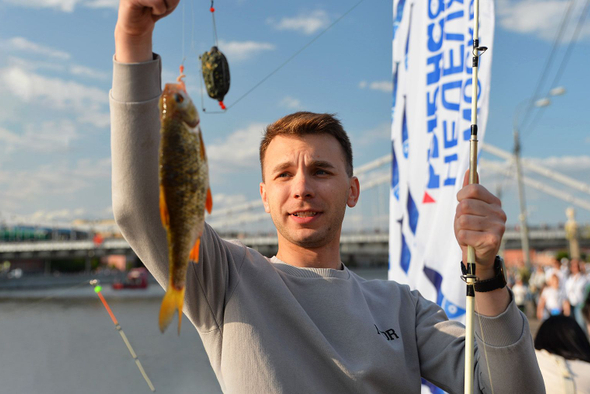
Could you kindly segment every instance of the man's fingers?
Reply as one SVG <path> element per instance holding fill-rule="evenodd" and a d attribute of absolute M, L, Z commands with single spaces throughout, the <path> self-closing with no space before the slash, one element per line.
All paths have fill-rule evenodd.
<path fill-rule="evenodd" d="M 464 175 L 463 186 L 464 187 L 469 184 L 469 178 L 470 170 L 468 169 L 465 173 Z M 479 174 L 477 174 L 476 177 L 476 183 L 479 183 Z"/>
<path fill-rule="evenodd" d="M 463 229 L 459 229 L 456 234 L 456 238 L 461 246 L 472 246 L 479 252 L 485 252 L 485 250 L 490 250 L 497 249 L 500 245 L 503 236 L 496 231 L 478 231 Z"/>
<path fill-rule="evenodd" d="M 157 16 L 161 16 L 165 14 L 168 10 L 168 6 L 165 0 L 164 1 L 158 2 L 153 5 L 152 10 L 152 14 Z"/>
<path fill-rule="evenodd" d="M 477 184 L 471 184 L 463 187 L 457 194 L 457 199 L 460 203 L 461 201 L 471 199 L 480 200 L 489 204 L 501 206 L 501 202 L 496 196 L 489 192 L 486 188 L 481 185 Z"/>
<path fill-rule="evenodd" d="M 456 219 L 464 215 L 472 215 L 476 216 L 494 218 L 499 221 L 504 222 L 507 220 L 506 215 L 499 204 L 489 203 L 483 200 L 473 199 L 466 199 L 460 201 L 457 206 L 456 211 Z"/>

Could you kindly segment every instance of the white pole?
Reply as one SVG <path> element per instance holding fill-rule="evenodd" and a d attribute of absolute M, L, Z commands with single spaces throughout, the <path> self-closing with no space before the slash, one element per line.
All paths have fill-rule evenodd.
<path fill-rule="evenodd" d="M 473 324 L 474 312 L 474 302 L 475 296 L 474 285 L 476 280 L 475 259 L 475 251 L 472 246 L 468 246 L 467 265 L 467 274 L 463 276 L 467 284 L 466 293 L 466 323 L 465 346 L 465 376 L 464 380 L 465 384 L 464 389 L 464 394 L 473 394 L 474 350 L 474 328 Z M 479 0 L 474 0 L 474 16 L 472 72 L 472 96 L 470 154 L 470 163 L 469 184 L 473 184 L 477 183 L 477 109 L 478 85 L 478 69 L 479 57 L 487 48 L 479 47 Z"/>

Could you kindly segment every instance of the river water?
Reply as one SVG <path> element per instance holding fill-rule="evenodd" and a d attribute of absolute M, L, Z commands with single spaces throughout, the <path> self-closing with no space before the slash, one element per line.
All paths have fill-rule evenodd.
<path fill-rule="evenodd" d="M 0 292 L 0 394 L 61 394 L 78 393 L 93 394 L 124 393 L 129 394 L 150 393 L 151 391 L 101 302 L 90 286 L 58 290 Z M 147 290 L 113 290 L 106 286 L 102 292 L 155 388 L 158 393 L 216 394 L 221 392 L 198 335 L 191 323 L 183 316 L 181 333 L 178 337 L 175 320 L 164 334 L 160 333 L 157 323 L 158 312 L 164 291 L 154 284 Z M 356 273 L 369 279 L 377 278 L 386 279 L 386 268 L 360 270 Z"/>

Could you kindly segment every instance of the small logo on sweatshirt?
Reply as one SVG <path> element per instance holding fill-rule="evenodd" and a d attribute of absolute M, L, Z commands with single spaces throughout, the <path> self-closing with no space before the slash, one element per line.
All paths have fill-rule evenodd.
<path fill-rule="evenodd" d="M 380 330 L 376 325 L 374 325 L 377 331 L 378 335 L 382 335 L 383 336 L 389 341 L 396 340 L 394 339 L 399 339 L 399 337 L 396 333 L 394 329 L 391 328 L 384 331 Z"/>

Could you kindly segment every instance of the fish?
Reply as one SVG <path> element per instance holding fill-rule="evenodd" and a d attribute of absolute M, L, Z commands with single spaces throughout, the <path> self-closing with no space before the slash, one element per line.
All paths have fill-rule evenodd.
<path fill-rule="evenodd" d="M 161 127 L 160 132 L 161 136 L 159 152 L 159 181 L 160 189 L 159 200 L 161 221 L 167 233 L 169 261 L 169 283 L 161 305 L 159 316 L 159 327 L 162 334 L 170 324 L 175 312 L 178 311 L 178 334 L 180 334 L 187 271 L 190 260 L 198 264 L 199 258 L 200 240 L 204 230 L 205 210 L 211 213 L 213 203 L 209 183 L 208 164 L 200 124 L 200 119 L 196 108 L 187 92 L 180 76 L 177 83 L 167 83 L 159 101 Z"/>

